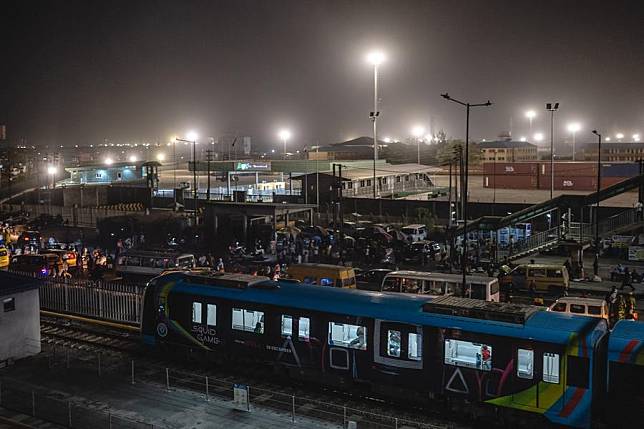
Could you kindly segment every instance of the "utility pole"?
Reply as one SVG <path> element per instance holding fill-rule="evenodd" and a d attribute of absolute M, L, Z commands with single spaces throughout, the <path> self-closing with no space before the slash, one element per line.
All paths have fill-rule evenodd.
<path fill-rule="evenodd" d="M 558 102 L 554 103 L 547 103 L 545 109 L 551 113 L 551 119 L 550 142 L 551 149 L 550 154 L 551 178 L 550 200 L 553 198 L 554 184 L 554 174 L 555 176 L 554 167 L 554 113 L 558 110 L 559 104 Z"/>
<path fill-rule="evenodd" d="M 206 151 L 207 169 L 207 191 L 206 200 L 210 200 L 211 186 L 211 161 L 213 161 L 214 152 L 213 149 L 209 149 Z"/>
<path fill-rule="evenodd" d="M 593 264 L 594 270 L 594 275 L 598 277 L 598 268 L 600 247 L 599 234 L 599 210 L 600 202 L 599 193 L 601 189 L 601 150 L 602 136 L 596 129 L 591 132 L 598 137 L 598 146 L 597 169 L 597 199 L 595 211 L 595 263 Z"/>

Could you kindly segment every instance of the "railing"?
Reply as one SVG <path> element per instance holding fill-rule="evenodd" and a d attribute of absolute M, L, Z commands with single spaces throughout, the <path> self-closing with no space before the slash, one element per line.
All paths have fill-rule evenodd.
<path fill-rule="evenodd" d="M 228 403 L 233 406 L 234 391 L 233 387 L 234 383 L 244 383 L 248 388 L 248 409 L 257 408 L 273 411 L 277 420 L 283 420 L 279 426 L 295 425 L 301 427 L 317 426 L 321 423 L 344 428 L 351 427 L 351 422 L 356 422 L 359 427 L 368 427 L 374 429 L 446 429 L 448 425 L 438 425 L 431 421 L 420 421 L 365 410 L 339 403 L 335 399 L 322 400 L 281 392 L 272 387 L 252 385 L 241 376 L 216 376 L 157 364 L 145 359 L 137 360 L 105 354 L 99 354 L 89 351 L 44 344 L 43 348 L 44 352 L 39 356 L 41 363 L 47 365 L 49 369 L 66 370 L 76 373 L 83 371 L 85 379 L 92 377 L 109 377 L 110 382 L 120 382 L 124 390 L 127 385 L 146 385 L 151 388 L 162 389 L 170 394 L 188 391 L 196 393 L 201 400 L 217 404 Z M 431 417 L 423 416 L 422 420 L 431 420 Z"/>
<path fill-rule="evenodd" d="M 13 272 L 28 277 L 34 277 L 42 280 L 42 284 L 39 290 L 41 309 L 49 311 L 81 316 L 120 323 L 133 324 L 139 324 L 141 320 L 142 304 L 144 289 L 144 285 L 138 284 L 117 283 L 70 278 L 70 279 L 37 276 L 32 273 L 27 273 Z"/>
<path fill-rule="evenodd" d="M 517 242 L 507 248 L 497 252 L 497 256 L 501 259 L 506 257 L 511 259 L 523 255 L 528 252 L 542 248 L 555 243 L 560 239 L 560 227 L 558 226 L 548 230 L 536 233 L 525 239 Z"/>

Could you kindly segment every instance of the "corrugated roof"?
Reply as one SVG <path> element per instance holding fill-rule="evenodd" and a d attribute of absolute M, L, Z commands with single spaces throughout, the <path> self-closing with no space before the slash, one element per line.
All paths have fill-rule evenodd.
<path fill-rule="evenodd" d="M 532 147 L 537 148 L 537 146 L 533 144 L 528 142 L 516 141 L 508 141 L 502 140 L 504 141 L 493 141 L 487 142 L 489 141 L 479 143 L 480 149 L 503 148 L 513 148 Z"/>
<path fill-rule="evenodd" d="M 0 271 L 0 296 L 5 296 L 32 289 L 36 289 L 39 288 L 42 281 L 39 279 L 23 276 L 4 271 Z"/>

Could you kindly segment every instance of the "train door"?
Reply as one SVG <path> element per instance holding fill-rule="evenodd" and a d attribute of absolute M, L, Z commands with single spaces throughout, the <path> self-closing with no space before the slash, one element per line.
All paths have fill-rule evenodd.
<path fill-rule="evenodd" d="M 516 347 L 515 352 L 516 365 L 514 375 L 514 385 L 512 399 L 514 403 L 544 410 L 561 408 L 561 401 L 559 401 L 564 392 L 563 385 L 564 381 L 563 372 L 563 358 L 562 354 L 549 348 L 542 350 L 526 344 Z"/>
<path fill-rule="evenodd" d="M 546 348 L 539 356 L 535 356 L 535 360 L 538 359 L 537 364 L 540 364 L 540 377 L 537 387 L 537 407 L 544 410 L 561 410 L 561 404 L 565 401 L 560 401 L 564 393 L 564 355 L 558 350 L 551 348 Z"/>
<path fill-rule="evenodd" d="M 364 321 L 358 320 L 355 324 L 351 323 L 330 321 L 328 328 L 328 355 L 329 369 L 344 376 L 349 376 L 354 379 L 359 377 L 358 369 L 360 362 L 366 355 L 369 338 L 372 338 Z"/>

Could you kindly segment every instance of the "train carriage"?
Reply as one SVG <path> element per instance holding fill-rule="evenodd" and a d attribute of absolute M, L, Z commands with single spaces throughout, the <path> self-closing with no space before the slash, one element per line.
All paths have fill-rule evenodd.
<path fill-rule="evenodd" d="M 610 410 L 606 416 L 607 421 L 614 423 L 615 416 L 627 416 L 635 418 L 634 423 L 644 418 L 644 323 L 628 320 L 622 320 L 615 325 L 608 341 L 607 379 L 606 399 L 604 402 L 606 410 Z"/>
<path fill-rule="evenodd" d="M 315 287 L 289 282 L 273 282 L 266 278 L 233 274 L 201 275 L 175 273 L 155 278 L 146 289 L 142 330 L 146 344 L 171 348 L 200 349 L 219 358 L 257 362 L 288 370 L 291 375 L 350 388 L 371 388 L 421 401 L 440 401 L 482 414 L 499 412 L 512 421 L 535 418 L 577 427 L 589 427 L 596 350 L 608 330 L 603 320 L 540 311 L 535 307 L 490 302 L 449 296 L 432 299 L 422 296 Z"/>

